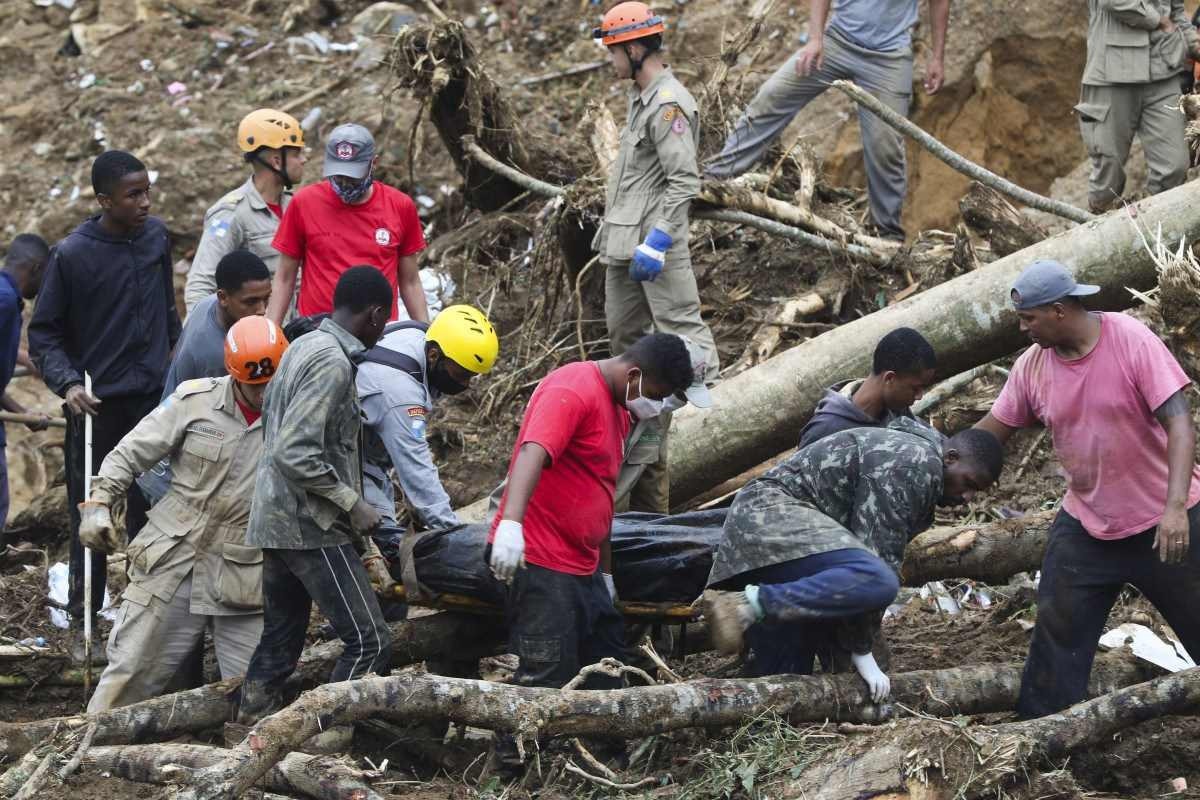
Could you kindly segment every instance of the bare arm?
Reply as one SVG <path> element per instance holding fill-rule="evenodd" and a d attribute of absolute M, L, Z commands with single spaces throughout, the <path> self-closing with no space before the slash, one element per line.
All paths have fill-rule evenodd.
<path fill-rule="evenodd" d="M 425 322 L 429 322 L 429 314 L 425 294 L 420 280 L 417 255 L 400 257 L 398 272 L 398 285 L 399 295 L 411 319 Z"/>
<path fill-rule="evenodd" d="M 934 94 L 941 89 L 944 81 L 944 57 L 950 5 L 950 0 L 929 0 L 929 7 L 932 31 L 932 43 L 933 51 L 926 68 L 924 86 L 928 94 Z"/>
<path fill-rule="evenodd" d="M 829 12 L 831 4 L 831 0 L 810 0 L 809 33 L 809 40 L 818 39 L 823 41 L 824 33 L 828 20 Z"/>
<path fill-rule="evenodd" d="M 267 317 L 278 325 L 282 326 L 284 317 L 288 310 L 295 289 L 300 260 L 285 254 L 280 254 L 276 271 L 272 281 L 272 290 L 268 304 Z"/>
<path fill-rule="evenodd" d="M 813 71 L 821 68 L 824 60 L 823 48 L 824 44 L 824 36 L 831 0 L 810 0 L 810 11 L 808 37 L 808 41 L 801 49 L 797 57 L 795 68 L 797 74 L 801 77 L 805 77 Z"/>
<path fill-rule="evenodd" d="M 540 445 L 534 442 L 526 442 L 520 449 L 509 471 L 507 497 L 502 518 L 522 523 L 530 499 L 540 479 L 541 473 L 550 463 L 549 453 Z"/>
<path fill-rule="evenodd" d="M 1160 558 L 1167 563 L 1180 563 L 1186 558 L 1189 542 L 1189 524 L 1187 512 L 1187 502 L 1194 463 L 1195 435 L 1188 401 L 1184 390 L 1180 389 L 1154 411 L 1157 420 L 1167 433 L 1168 483 L 1166 500 L 1163 517 L 1158 526 L 1154 545 L 1159 551 Z"/>
<path fill-rule="evenodd" d="M 989 412 L 984 418 L 977 423 L 974 427 L 988 432 L 995 436 L 1002 446 L 1006 445 L 1008 440 L 1018 429 L 1006 425 L 998 420 Z"/>

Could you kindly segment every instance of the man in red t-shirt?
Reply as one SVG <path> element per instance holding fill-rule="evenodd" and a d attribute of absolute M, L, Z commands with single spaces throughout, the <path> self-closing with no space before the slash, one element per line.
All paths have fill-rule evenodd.
<path fill-rule="evenodd" d="M 271 245 L 281 254 L 275 273 L 267 317 L 281 325 L 302 264 L 304 268 L 296 312 L 301 316 L 332 312 L 333 291 L 341 274 L 353 266 L 368 265 L 378 268 L 393 286 L 412 320 L 429 321 L 425 296 L 418 273 L 417 255 L 426 245 L 415 205 L 409 196 L 372 178 L 378 160 L 372 135 L 361 125 L 347 124 L 337 127 L 329 137 L 325 150 L 323 175 L 327 180 L 300 189 L 287 207 Z"/>
<path fill-rule="evenodd" d="M 1141 323 L 1127 315 L 1089 312 L 1078 298 L 1100 291 L 1098 287 L 1077 284 L 1062 263 L 1038 260 L 1021 273 L 1010 292 L 1022 327 L 1035 344 L 1020 356 L 991 412 L 977 425 L 1005 442 L 1015 430 L 1040 423 L 1050 430 L 1055 452 L 1068 477 L 1068 491 L 1050 531 L 1038 593 L 1038 618 L 1023 676 L 1018 712 L 1025 719 L 1055 712 L 1084 699 L 1097 642 L 1112 607 L 1125 583 L 1134 585 L 1162 614 L 1193 658 L 1200 657 L 1200 478 L 1194 459 L 1194 432 L 1186 390 L 1191 382 L 1159 338 Z"/>
<path fill-rule="evenodd" d="M 676 335 L 657 333 L 644 336 L 620 356 L 597 362 L 576 362 L 555 370 L 544 378 L 529 400 L 510 464 L 506 488 L 490 533 L 488 559 L 495 577 L 509 584 L 506 606 L 511 646 L 520 659 L 515 681 L 523 686 L 561 687 L 578 674 L 580 666 L 623 655 L 623 621 L 616 609 L 609 543 L 616 481 L 623 457 L 623 445 L 633 418 L 647 420 L 661 413 L 662 400 L 693 385 L 693 368 L 685 342 Z M 594 677 L 593 686 L 611 689 L 615 680 Z"/>

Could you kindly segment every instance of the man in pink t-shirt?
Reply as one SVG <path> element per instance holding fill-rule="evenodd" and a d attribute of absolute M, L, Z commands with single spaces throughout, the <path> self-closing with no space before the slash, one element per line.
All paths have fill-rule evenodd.
<path fill-rule="evenodd" d="M 1157 608 L 1193 657 L 1200 657 L 1200 539 L 1191 543 L 1200 523 L 1200 473 L 1194 461 L 1194 432 L 1186 390 L 1191 382 L 1159 338 L 1139 321 L 1122 314 L 1089 312 L 1079 298 L 1100 291 L 1096 286 L 1077 284 L 1066 267 L 1055 261 L 1036 261 L 1019 276 L 1010 293 L 1022 328 L 1035 344 L 1019 357 L 995 405 L 978 426 L 1005 442 L 1015 430 L 1040 424 L 1050 430 L 1056 455 L 1068 477 L 1068 491 L 1050 531 L 1038 594 L 1038 618 L 1025 668 L 1017 712 L 1025 719 L 1056 712 L 1084 699 L 1098 638 L 1123 585 L 1132 584 Z"/>
<path fill-rule="evenodd" d="M 509 584 L 506 601 L 510 644 L 520 660 L 514 679 L 519 685 L 561 688 L 585 666 L 606 657 L 623 657 L 623 621 L 614 607 L 615 594 L 609 545 L 616 482 L 631 419 L 650 419 L 660 414 L 663 399 L 687 390 L 694 382 L 691 357 L 681 337 L 657 332 L 640 339 L 621 355 L 597 362 L 578 362 L 555 369 L 541 381 L 528 403 L 510 463 L 507 485 L 492 526 L 487 557 L 495 577 Z M 594 688 L 610 688 L 615 681 L 597 676 L 590 681 Z"/>

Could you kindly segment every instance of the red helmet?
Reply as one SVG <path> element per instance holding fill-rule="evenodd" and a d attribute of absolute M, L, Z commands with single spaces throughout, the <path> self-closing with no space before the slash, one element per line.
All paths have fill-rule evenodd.
<path fill-rule="evenodd" d="M 663 18 L 652 13 L 649 6 L 642 2 L 632 1 L 617 4 L 605 14 L 600 27 L 593 29 L 592 38 L 599 38 L 605 46 L 621 43 L 663 33 L 665 28 Z"/>
<path fill-rule="evenodd" d="M 278 368 L 281 359 L 288 346 L 288 341 L 278 326 L 266 317 L 253 315 L 238 320 L 229 330 L 225 338 L 225 366 L 228 373 L 237 381 L 250 384 L 259 384 L 268 382 Z"/>

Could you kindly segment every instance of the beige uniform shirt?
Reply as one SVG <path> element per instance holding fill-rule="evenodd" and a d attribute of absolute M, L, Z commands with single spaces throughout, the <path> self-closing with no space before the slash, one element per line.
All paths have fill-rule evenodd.
<path fill-rule="evenodd" d="M 264 448 L 261 419 L 248 426 L 234 399 L 230 377 L 186 380 L 165 403 L 144 418 L 105 459 L 92 486 L 91 499 L 111 505 L 128 489 L 135 477 L 168 455 L 174 475 L 166 496 L 149 511 L 147 524 L 127 547 L 130 582 L 123 597 L 140 605 L 149 606 L 151 596 L 168 603 L 183 580 L 192 572 L 190 612 L 201 615 L 236 615 L 262 612 L 262 551 L 244 543 L 258 462 Z"/>
<path fill-rule="evenodd" d="M 1183 0 L 1088 0 L 1089 18 L 1086 65 L 1082 82 L 1088 85 L 1105 85 L 1155 82 L 1171 76 L 1183 69 L 1189 49 L 1195 41 L 1196 33 L 1184 8 Z M 1167 34 L 1157 28 L 1163 16 L 1170 17 L 1177 29 Z"/>
<path fill-rule="evenodd" d="M 666 233 L 674 240 L 666 258 L 686 255 L 688 246 L 688 213 L 691 200 L 700 192 L 700 178 L 696 155 L 699 141 L 699 123 L 698 108 L 691 94 L 675 78 L 669 68 L 665 68 L 644 90 L 631 89 L 627 123 L 621 134 L 619 151 L 607 184 L 605 214 L 592 246 L 605 263 L 630 261 L 637 247 L 655 226 Z"/>
<path fill-rule="evenodd" d="M 221 258 L 237 249 L 249 250 L 263 259 L 272 275 L 274 275 L 280 254 L 271 245 L 280 221 L 266 204 L 250 177 L 242 186 L 223 197 L 206 212 L 203 231 L 188 274 L 184 296 L 187 311 L 189 315 L 194 305 L 216 291 L 216 267 Z M 280 201 L 281 209 L 285 209 L 292 196 L 291 190 L 285 190 Z"/>

